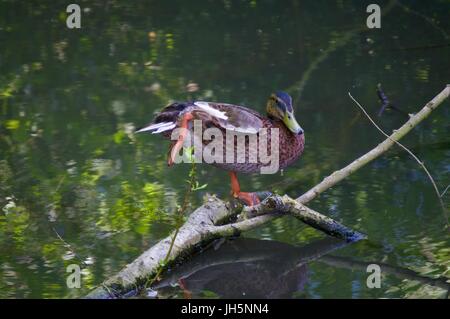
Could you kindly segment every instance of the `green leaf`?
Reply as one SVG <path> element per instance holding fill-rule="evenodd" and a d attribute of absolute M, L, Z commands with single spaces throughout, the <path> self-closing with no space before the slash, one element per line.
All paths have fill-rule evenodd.
<path fill-rule="evenodd" d="M 196 191 L 201 190 L 206 188 L 208 184 L 202 184 L 204 185 L 194 187 L 193 189 L 192 187 L 192 191 Z M 197 184 L 198 186 L 198 183 Z"/>

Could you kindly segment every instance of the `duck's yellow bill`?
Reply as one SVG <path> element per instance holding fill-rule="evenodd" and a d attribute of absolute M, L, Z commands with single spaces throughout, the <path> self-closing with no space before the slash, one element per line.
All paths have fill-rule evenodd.
<path fill-rule="evenodd" d="M 286 126 L 289 130 L 295 134 L 303 134 L 303 130 L 298 123 L 295 118 L 293 114 L 290 114 L 286 112 L 284 116 L 283 121 Z"/>

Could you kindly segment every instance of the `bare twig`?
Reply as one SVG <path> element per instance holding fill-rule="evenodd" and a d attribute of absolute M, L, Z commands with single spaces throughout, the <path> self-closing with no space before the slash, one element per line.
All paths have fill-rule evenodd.
<path fill-rule="evenodd" d="M 297 199 L 300 203 L 305 204 L 316 197 L 348 176 L 386 152 L 389 149 L 399 140 L 413 129 L 417 125 L 431 114 L 431 112 L 444 102 L 450 96 L 450 85 L 447 85 L 443 90 L 430 101 L 418 112 L 414 115 L 410 117 L 408 121 L 398 129 L 393 132 L 390 136 L 377 146 L 365 154 L 355 160 L 343 168 L 333 173 L 324 179 L 323 181 L 312 188 Z"/>
<path fill-rule="evenodd" d="M 396 144 L 406 151 L 407 153 L 411 155 L 416 162 L 420 165 L 427 175 L 430 181 L 431 182 L 439 200 L 441 206 L 444 213 L 445 220 L 448 227 L 448 216 L 447 211 L 443 202 L 442 197 L 436 184 L 431 174 L 422 161 L 410 150 L 405 146 L 396 140 L 394 140 L 379 127 L 366 111 L 362 105 L 352 96 L 350 92 L 348 92 L 349 97 L 350 97 L 365 115 L 369 120 L 375 127 L 379 131 L 386 137 L 391 140 Z"/>
<path fill-rule="evenodd" d="M 448 185 L 445 189 L 440 195 L 441 198 L 444 196 L 450 187 L 450 185 Z"/>
<path fill-rule="evenodd" d="M 57 237 L 69 251 L 84 267 L 88 266 L 88 264 L 76 253 L 71 244 L 70 244 L 62 238 L 62 236 L 58 233 L 54 227 L 52 227 L 52 228 L 55 233 Z"/>

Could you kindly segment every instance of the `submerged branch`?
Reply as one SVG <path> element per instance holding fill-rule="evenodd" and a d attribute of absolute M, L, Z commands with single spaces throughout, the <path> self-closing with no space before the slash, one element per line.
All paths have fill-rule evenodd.
<path fill-rule="evenodd" d="M 354 270 L 360 270 L 366 272 L 368 265 L 373 264 L 380 266 L 382 272 L 387 274 L 391 274 L 399 278 L 404 279 L 420 282 L 420 283 L 438 287 L 445 290 L 450 290 L 450 283 L 447 283 L 448 279 L 444 277 L 430 278 L 432 277 L 425 276 L 413 270 L 406 268 L 395 266 L 377 261 L 365 262 L 355 260 L 351 258 L 346 257 L 334 256 L 323 256 L 317 261 L 330 265 L 334 267 L 344 268 Z"/>

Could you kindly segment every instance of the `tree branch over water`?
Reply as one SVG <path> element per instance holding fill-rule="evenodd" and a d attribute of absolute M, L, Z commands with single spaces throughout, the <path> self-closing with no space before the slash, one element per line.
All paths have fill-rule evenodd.
<path fill-rule="evenodd" d="M 396 140 L 392 140 L 410 155 L 422 168 L 425 172 L 429 179 L 436 193 L 444 214 L 444 218 L 448 227 L 448 215 L 444 204 L 442 198 L 442 196 L 434 179 L 429 171 L 423 162 L 409 149 L 405 146 Z M 349 96 L 361 110 L 378 131 L 380 131 L 383 135 L 389 139 L 389 135 L 384 132 L 375 122 L 370 116 L 360 103 L 349 93 L 348 92 Z M 385 102 L 388 104 L 390 102 Z M 446 193 L 444 191 L 442 194 Z"/>
<path fill-rule="evenodd" d="M 407 122 L 376 147 L 341 169 L 332 173 L 315 186 L 295 200 L 287 196 L 272 195 L 256 206 L 242 209 L 233 209 L 226 203 L 214 197 L 209 197 L 204 204 L 193 212 L 183 226 L 179 228 L 178 233 L 174 240 L 173 233 L 149 249 L 115 275 L 108 279 L 101 285 L 88 294 L 86 298 L 110 298 L 119 297 L 140 288 L 146 283 L 147 279 L 161 271 L 161 267 L 165 270 L 192 254 L 195 250 L 208 244 L 216 239 L 238 235 L 242 232 L 256 228 L 284 215 L 292 215 L 307 224 L 329 235 L 349 241 L 360 240 L 364 235 L 345 226 L 305 206 L 310 201 L 383 154 L 429 115 L 450 96 L 450 85 L 448 85 L 417 113 L 411 116 Z"/>

